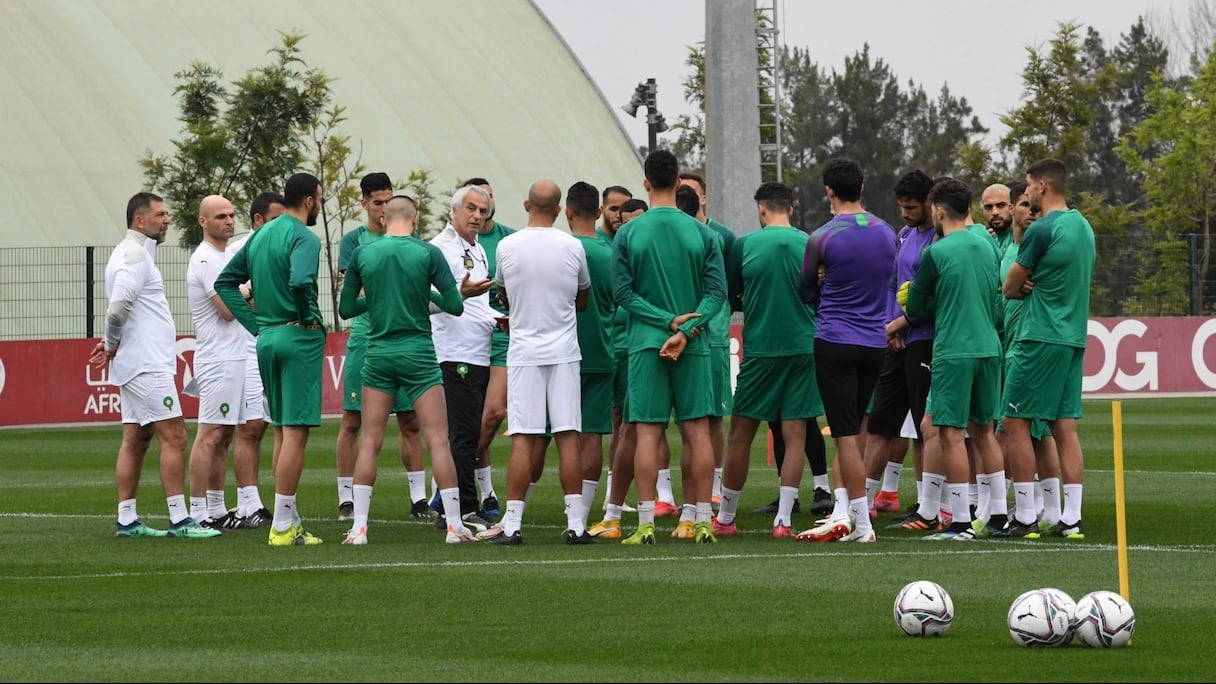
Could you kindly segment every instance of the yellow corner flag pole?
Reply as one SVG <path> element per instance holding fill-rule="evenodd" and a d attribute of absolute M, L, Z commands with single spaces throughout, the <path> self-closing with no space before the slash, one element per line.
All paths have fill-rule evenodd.
<path fill-rule="evenodd" d="M 1125 501 L 1122 420 L 1121 401 L 1112 401 L 1113 457 L 1117 535 L 1118 564 L 1120 593 L 1124 599 L 1130 603 L 1129 588 Z"/>

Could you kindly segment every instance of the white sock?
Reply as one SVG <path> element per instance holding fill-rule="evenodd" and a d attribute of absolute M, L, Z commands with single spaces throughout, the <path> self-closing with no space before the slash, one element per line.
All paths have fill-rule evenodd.
<path fill-rule="evenodd" d="M 189 499 L 189 515 L 197 521 L 204 521 L 207 517 L 208 507 L 206 497 L 197 497 L 191 496 Z"/>
<path fill-rule="evenodd" d="M 902 473 L 903 465 L 901 462 L 893 462 L 889 461 L 885 468 L 882 482 L 881 491 L 888 492 L 898 492 L 899 486 L 899 481 Z"/>
<path fill-rule="evenodd" d="M 529 501 L 534 490 L 538 482 L 530 482 L 526 490 L 523 502 L 525 504 Z"/>
<path fill-rule="evenodd" d="M 853 515 L 855 531 L 864 532 L 872 530 L 872 524 L 869 515 L 869 505 L 865 497 L 860 497 L 849 501 L 849 511 Z"/>
<path fill-rule="evenodd" d="M 991 475 L 983 473 L 978 473 L 976 477 L 978 494 L 975 518 L 987 522 L 990 518 L 991 486 Z"/>
<path fill-rule="evenodd" d="M 723 487 L 722 492 L 722 498 L 717 517 L 717 520 L 722 524 L 729 524 L 735 521 L 741 491 Z"/>
<path fill-rule="evenodd" d="M 1033 497 L 1034 484 L 1032 480 L 1025 482 L 1014 482 L 1015 505 L 1014 516 L 1017 522 L 1024 524 L 1033 524 L 1036 520 Z"/>
<path fill-rule="evenodd" d="M 175 495 L 166 498 L 171 523 L 175 524 L 179 523 L 189 517 L 186 501 L 184 495 Z"/>
<path fill-rule="evenodd" d="M 599 483 L 595 480 L 587 480 L 582 480 L 583 514 L 583 523 L 585 528 L 589 513 L 594 503 Z"/>
<path fill-rule="evenodd" d="M 978 486 L 976 482 L 968 483 L 968 501 L 969 505 L 978 506 L 979 497 Z"/>
<path fill-rule="evenodd" d="M 813 476 L 814 489 L 821 489 L 825 491 L 831 491 L 829 480 L 826 474 Z"/>
<path fill-rule="evenodd" d="M 585 510 L 582 493 L 578 494 L 568 494 L 564 495 L 565 512 L 567 519 L 567 528 L 575 533 L 576 536 L 581 536 L 585 531 Z"/>
<path fill-rule="evenodd" d="M 129 525 L 138 520 L 136 505 L 136 499 L 133 498 L 120 501 L 118 505 L 118 524 L 123 525 Z"/>
<path fill-rule="evenodd" d="M 658 500 L 669 504 L 675 506 L 671 477 L 671 469 L 660 469 L 658 473 L 657 488 Z"/>
<path fill-rule="evenodd" d="M 224 490 L 206 490 L 206 496 L 208 517 L 218 520 L 226 515 L 227 510 Z"/>
<path fill-rule="evenodd" d="M 296 513 L 296 495 L 283 495 L 276 492 L 275 497 L 275 503 L 272 526 L 275 531 L 284 532 L 294 526 Z"/>
<path fill-rule="evenodd" d="M 487 466 L 482 468 L 476 468 L 474 472 L 481 494 L 481 498 L 484 502 L 485 499 L 495 495 L 491 477 L 491 467 Z"/>
<path fill-rule="evenodd" d="M 451 528 L 458 530 L 463 526 L 460 507 L 459 490 L 458 486 L 438 490 L 445 518 Z"/>
<path fill-rule="evenodd" d="M 639 501 L 637 507 L 639 521 L 639 525 L 654 524 L 654 514 L 655 502 L 651 500 L 649 501 Z"/>
<path fill-rule="evenodd" d="M 940 491 L 945 488 L 945 476 L 935 473 L 925 472 L 922 476 L 923 490 L 925 494 L 919 500 L 918 514 L 924 519 L 931 521 L 940 517 L 941 511 L 941 500 Z"/>
<path fill-rule="evenodd" d="M 698 502 L 695 506 L 695 524 L 709 524 L 713 518 L 712 504 L 709 502 Z"/>
<path fill-rule="evenodd" d="M 607 469 L 606 474 L 604 492 L 605 492 L 604 507 L 608 507 L 608 499 L 610 498 L 612 489 L 612 471 Z"/>
<path fill-rule="evenodd" d="M 1060 498 L 1060 478 L 1049 478 L 1039 482 L 1036 488 L 1042 491 L 1043 511 L 1041 518 L 1041 522 L 1052 525 L 1060 521 L 1062 513 Z"/>
<path fill-rule="evenodd" d="M 1036 472 L 1034 480 L 1035 484 L 1034 499 L 1036 514 L 1041 518 L 1044 508 L 1044 498 L 1042 494 L 1042 484 L 1039 477 Z"/>
<path fill-rule="evenodd" d="M 847 489 L 843 487 L 834 489 L 834 506 L 831 518 L 833 520 L 838 520 L 847 518 L 849 514 L 849 502 Z M 866 515 L 868 519 L 868 511 Z"/>
<path fill-rule="evenodd" d="M 865 480 L 865 493 L 869 507 L 873 506 L 874 499 L 879 489 L 880 484 L 879 480 L 867 477 Z"/>
<path fill-rule="evenodd" d="M 939 487 L 940 495 L 939 505 L 941 513 L 947 513 L 953 516 L 952 505 L 952 501 L 950 500 L 949 487 L 943 479 L 943 484 Z"/>
<path fill-rule="evenodd" d="M 712 495 L 720 498 L 722 490 L 722 486 L 721 481 L 723 468 L 717 466 L 714 470 L 714 478 L 712 491 Z"/>
<path fill-rule="evenodd" d="M 339 504 L 343 503 L 353 501 L 353 477 L 337 477 L 337 485 Z"/>
<path fill-rule="evenodd" d="M 695 522 L 697 509 L 697 504 L 685 503 L 681 507 L 681 514 L 679 518 L 679 523 L 687 522 L 691 523 Z"/>
<path fill-rule="evenodd" d="M 622 516 L 622 506 L 609 503 L 606 506 L 604 518 L 605 521 L 620 520 Z"/>
<path fill-rule="evenodd" d="M 1008 515 L 1008 486 L 1005 471 L 1002 469 L 988 474 L 991 482 L 988 510 L 990 515 Z"/>
<path fill-rule="evenodd" d="M 789 486 L 780 486 L 779 491 L 779 500 L 778 511 L 773 521 L 773 526 L 782 525 L 789 527 L 791 526 L 793 502 L 798 495 L 799 491 L 797 487 Z"/>
<path fill-rule="evenodd" d="M 419 471 L 407 471 L 407 479 L 410 495 L 410 502 L 413 503 L 419 501 L 427 501 L 426 488 L 426 473 L 424 469 Z"/>
<path fill-rule="evenodd" d="M 1081 520 L 1082 497 L 1083 484 L 1063 484 L 1064 502 L 1063 509 L 1060 520 L 1067 524 L 1075 524 Z"/>
<path fill-rule="evenodd" d="M 971 518 L 969 504 L 966 503 L 968 495 L 969 483 L 951 483 L 948 486 L 954 523 L 971 523 Z"/>
<path fill-rule="evenodd" d="M 373 485 L 353 485 L 353 505 L 354 503 L 352 530 L 366 529 L 368 523 Z"/>
<path fill-rule="evenodd" d="M 507 500 L 506 507 L 502 520 L 503 529 L 505 535 L 512 535 L 516 532 L 520 531 L 522 521 L 522 517 L 526 504 L 524 500 Z"/>
<path fill-rule="evenodd" d="M 922 500 L 923 496 L 923 473 L 922 478 L 917 480 L 916 484 L 917 496 L 917 501 L 918 503 Z"/>
<path fill-rule="evenodd" d="M 238 515 L 244 517 L 252 514 L 264 508 L 257 485 L 249 485 L 237 489 L 238 503 Z"/>

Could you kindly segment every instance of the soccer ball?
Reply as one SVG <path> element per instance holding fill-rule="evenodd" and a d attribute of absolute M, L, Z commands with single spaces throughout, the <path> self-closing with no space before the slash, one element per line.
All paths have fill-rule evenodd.
<path fill-rule="evenodd" d="M 1072 642 L 1074 635 L 1074 620 L 1076 603 L 1070 595 L 1060 589 L 1052 588 L 1044 588 L 1043 591 L 1053 594 L 1053 601 L 1059 609 L 1063 610 L 1068 617 L 1069 621 L 1069 627 L 1067 635 L 1058 646 L 1066 646 Z"/>
<path fill-rule="evenodd" d="M 1037 647 L 1048 647 L 1065 645 L 1071 638 L 1072 599 L 1057 589 L 1037 589 L 1023 593 L 1014 600 L 1010 607 L 1007 617 L 1007 624 L 1010 635 L 1020 646 Z"/>
<path fill-rule="evenodd" d="M 1091 648 L 1109 648 L 1126 646 L 1130 640 L 1135 628 L 1135 615 L 1129 603 L 1118 594 L 1110 591 L 1098 590 L 1085 595 L 1077 602 L 1073 622 L 1073 630 L 1079 641 Z"/>
<path fill-rule="evenodd" d="M 948 593 L 937 583 L 925 580 L 918 580 L 905 585 L 898 594 L 894 603 L 894 617 L 898 626 L 909 636 L 939 636 L 945 633 L 951 625 L 954 614 L 953 602 Z"/>

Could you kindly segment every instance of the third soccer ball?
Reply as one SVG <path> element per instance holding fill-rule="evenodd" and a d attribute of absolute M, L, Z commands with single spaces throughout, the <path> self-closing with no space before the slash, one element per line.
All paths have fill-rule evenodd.
<path fill-rule="evenodd" d="M 1110 591 L 1098 590 L 1085 595 L 1077 602 L 1073 623 L 1073 628 L 1078 640 L 1090 648 L 1119 647 L 1127 645 L 1135 629 L 1135 615 L 1129 603 L 1118 594 Z"/>
<path fill-rule="evenodd" d="M 918 580 L 905 585 L 898 594 L 894 603 L 894 617 L 896 622 L 905 633 L 911 636 L 939 636 L 945 633 L 950 626 L 954 615 L 954 609 L 952 600 L 948 593 L 937 583 L 925 580 Z"/>
<path fill-rule="evenodd" d="M 1011 605 L 1007 617 L 1007 624 L 1010 635 L 1020 646 L 1037 647 L 1065 646 L 1071 638 L 1072 599 L 1058 589 L 1036 589 L 1024 593 L 1016 598 Z"/>

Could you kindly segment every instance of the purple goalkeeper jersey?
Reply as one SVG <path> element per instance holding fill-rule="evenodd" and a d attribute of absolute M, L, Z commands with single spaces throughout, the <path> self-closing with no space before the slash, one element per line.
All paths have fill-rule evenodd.
<path fill-rule="evenodd" d="M 887 348 L 886 309 L 890 283 L 894 270 L 895 232 L 889 224 L 869 212 L 837 215 L 812 233 L 807 245 L 801 276 L 801 293 L 803 300 L 817 307 L 816 338 L 829 342 L 873 348 Z M 825 268 L 825 278 L 820 280 L 818 272 L 820 265 Z"/>
<path fill-rule="evenodd" d="M 907 226 L 900 230 L 896 240 L 895 273 L 890 283 L 887 307 L 887 321 L 896 320 L 903 312 L 896 300 L 896 291 L 902 283 L 911 281 L 915 276 L 925 249 L 934 242 L 937 233 L 931 228 L 923 230 L 911 226 Z M 907 316 L 911 326 L 904 331 L 905 343 L 928 340 L 933 340 L 935 333 L 934 319 L 927 317 L 917 317 Z"/>

